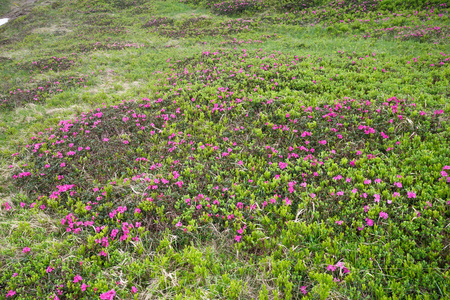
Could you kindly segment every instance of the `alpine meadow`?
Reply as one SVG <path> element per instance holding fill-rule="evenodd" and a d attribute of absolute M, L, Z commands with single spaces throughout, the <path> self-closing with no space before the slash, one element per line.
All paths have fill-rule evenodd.
<path fill-rule="evenodd" d="M 0 90 L 0 300 L 18 299 L 85 300 L 152 299 L 358 299 L 450 299 L 450 1 L 441 0 L 0 0 Z"/>

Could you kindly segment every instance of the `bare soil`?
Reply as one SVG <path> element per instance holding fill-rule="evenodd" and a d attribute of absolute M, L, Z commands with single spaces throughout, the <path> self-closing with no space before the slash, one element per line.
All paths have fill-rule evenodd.
<path fill-rule="evenodd" d="M 0 18 L 7 18 L 11 19 L 8 21 L 11 21 L 21 16 L 22 16 L 26 15 L 30 13 L 34 3 L 38 1 L 39 0 L 17 0 L 12 2 L 14 3 L 11 5 L 11 9 L 9 12 L 2 16 L 0 16 Z"/>

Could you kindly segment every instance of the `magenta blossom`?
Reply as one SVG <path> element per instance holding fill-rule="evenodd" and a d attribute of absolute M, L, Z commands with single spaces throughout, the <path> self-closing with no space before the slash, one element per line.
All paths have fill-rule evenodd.
<path fill-rule="evenodd" d="M 388 217 L 388 214 L 387 213 L 382 211 L 382 212 L 379 213 L 379 217 L 385 219 L 389 218 Z"/>
<path fill-rule="evenodd" d="M 74 278 L 73 282 L 76 283 L 83 280 L 81 276 L 78 274 L 74 277 Z"/>
<path fill-rule="evenodd" d="M 416 194 L 413 192 L 407 192 L 408 199 L 409 198 L 416 198 Z"/>
<path fill-rule="evenodd" d="M 100 295 L 100 299 L 105 300 L 112 300 L 116 294 L 115 290 L 113 289 Z"/>
<path fill-rule="evenodd" d="M 280 162 L 279 165 L 280 169 L 285 169 L 286 168 L 288 164 L 286 163 Z"/>
<path fill-rule="evenodd" d="M 300 290 L 302 294 L 303 293 L 305 296 L 307 294 L 306 287 L 307 286 L 301 286 Z"/>
<path fill-rule="evenodd" d="M 17 293 L 15 291 L 11 290 L 7 293 L 6 297 L 12 297 Z"/>
<path fill-rule="evenodd" d="M 336 266 L 332 265 L 328 265 L 327 268 L 328 271 L 335 271 L 336 270 Z"/>

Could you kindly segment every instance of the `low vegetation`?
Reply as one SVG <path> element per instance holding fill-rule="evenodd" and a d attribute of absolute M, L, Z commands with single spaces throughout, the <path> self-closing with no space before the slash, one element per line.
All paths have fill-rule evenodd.
<path fill-rule="evenodd" d="M 446 299 L 450 297 L 450 89 L 449 9 L 445 1 L 324 1 L 240 1 L 54 0 L 37 2 L 31 12 L 0 27 L 0 171 L 0 299 L 426 299 Z"/>

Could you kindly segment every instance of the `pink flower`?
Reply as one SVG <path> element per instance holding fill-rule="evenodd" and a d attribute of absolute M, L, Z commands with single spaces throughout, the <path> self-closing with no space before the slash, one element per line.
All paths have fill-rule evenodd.
<path fill-rule="evenodd" d="M 310 194 L 311 198 L 315 198 L 316 196 L 316 194 L 312 193 Z"/>
<path fill-rule="evenodd" d="M 287 206 L 291 205 L 291 199 L 290 201 L 287 197 L 283 200 L 285 201 L 285 205 Z"/>
<path fill-rule="evenodd" d="M 282 169 L 286 168 L 288 164 L 286 163 L 280 162 L 279 165 L 280 169 Z"/>
<path fill-rule="evenodd" d="M 15 291 L 11 290 L 7 293 L 6 297 L 12 297 L 17 293 Z"/>
<path fill-rule="evenodd" d="M 301 286 L 300 290 L 302 294 L 303 293 L 305 296 L 307 294 L 306 287 L 307 286 Z"/>
<path fill-rule="evenodd" d="M 27 253 L 27 252 L 31 251 L 31 249 L 27 247 L 24 247 L 22 251 L 23 253 Z"/>
<path fill-rule="evenodd" d="M 14 273 L 12 276 L 13 278 L 19 275 L 17 274 L 19 273 Z"/>
<path fill-rule="evenodd" d="M 137 293 L 138 290 L 137 289 L 135 286 L 132 286 L 131 291 L 132 289 L 132 293 Z"/>
<path fill-rule="evenodd" d="M 83 291 L 87 291 L 85 290 L 90 286 L 83 283 L 81 286 L 81 290 Z"/>
<path fill-rule="evenodd" d="M 389 218 L 388 217 L 388 214 L 385 212 L 381 211 L 379 214 L 379 217 L 385 219 Z"/>
<path fill-rule="evenodd" d="M 238 242 L 241 240 L 242 236 L 240 235 L 236 235 L 234 239 Z"/>
<path fill-rule="evenodd" d="M 374 223 L 372 219 L 366 218 L 365 221 L 366 219 L 367 226 L 371 227 L 371 225 L 372 227 Z"/>
<path fill-rule="evenodd" d="M 108 142 L 110 140 L 108 138 L 104 138 L 103 140 L 104 142 Z"/>
<path fill-rule="evenodd" d="M 55 269 L 50 266 L 48 266 L 46 270 L 47 273 L 50 273 Z"/>
<path fill-rule="evenodd" d="M 116 294 L 115 290 L 113 289 L 100 295 L 100 299 L 105 300 L 112 300 Z"/>
<path fill-rule="evenodd" d="M 416 198 L 416 194 L 413 192 L 407 192 L 408 199 L 409 198 Z"/>
<path fill-rule="evenodd" d="M 336 269 L 337 268 L 333 265 L 328 265 L 327 270 L 330 271 L 335 271 Z"/>
<path fill-rule="evenodd" d="M 403 187 L 402 186 L 402 183 L 400 182 L 396 182 L 393 184 L 399 188 Z"/>
<path fill-rule="evenodd" d="M 176 225 L 176 227 L 181 227 L 182 225 L 183 224 L 179 221 Z"/>
<path fill-rule="evenodd" d="M 12 208 L 11 207 L 8 202 L 4 202 L 6 203 L 3 203 L 4 208 L 5 206 L 6 211 L 8 211 Z"/>
<path fill-rule="evenodd" d="M 73 282 L 76 283 L 83 280 L 81 276 L 78 274 L 74 277 L 74 278 Z"/>
<path fill-rule="evenodd" d="M 393 193 L 393 197 L 397 197 L 401 195 L 399 194 L 401 193 L 395 192 Z"/>

